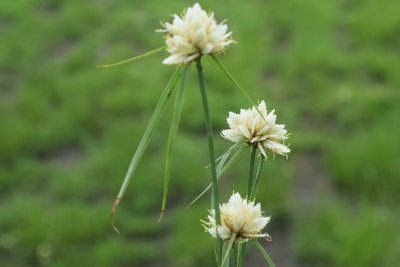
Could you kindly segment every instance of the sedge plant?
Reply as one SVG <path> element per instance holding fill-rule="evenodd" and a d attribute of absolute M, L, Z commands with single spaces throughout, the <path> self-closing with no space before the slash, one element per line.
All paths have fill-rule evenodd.
<path fill-rule="evenodd" d="M 157 31 L 165 34 L 165 46 L 156 49 L 135 57 L 111 64 L 101 65 L 97 67 L 114 67 L 140 59 L 166 50 L 170 55 L 163 60 L 163 64 L 177 66 L 161 94 L 143 135 L 129 165 L 128 169 L 111 210 L 111 224 L 118 233 L 119 231 L 114 224 L 114 216 L 139 163 L 154 133 L 169 102 L 174 99 L 171 121 L 168 137 L 165 163 L 163 196 L 161 205 L 160 222 L 166 208 L 174 144 L 178 130 L 184 99 L 187 74 L 192 65 L 196 68 L 208 143 L 210 179 L 210 184 L 189 206 L 193 204 L 210 189 L 211 191 L 211 205 L 207 220 L 203 221 L 203 225 L 214 240 L 214 249 L 217 266 L 226 267 L 232 266 L 237 267 L 245 266 L 246 243 L 251 242 L 261 252 L 269 266 L 275 266 L 267 252 L 258 241 L 259 238 L 271 239 L 264 229 L 272 217 L 262 215 L 261 205 L 255 201 L 263 167 L 269 152 L 286 156 L 290 151 L 289 147 L 284 143 L 288 136 L 284 124 L 276 124 L 276 117 L 274 110 L 268 113 L 264 100 L 257 105 L 219 59 L 218 55 L 226 50 L 234 41 L 225 21 L 218 23 L 213 12 L 205 12 L 198 3 L 188 8 L 180 15 L 174 14 L 172 22 L 162 23 L 163 29 Z M 228 79 L 249 101 L 254 106 L 249 109 L 242 109 L 238 114 L 230 112 L 227 119 L 229 128 L 221 132 L 222 137 L 235 143 L 217 159 L 215 155 L 212 119 L 209 105 L 202 59 L 209 55 Z M 247 192 L 243 198 L 238 192 L 233 194 L 227 203 L 221 205 L 219 194 L 219 180 L 247 148 L 251 149 Z M 255 162 L 258 157 L 259 165 L 255 171 Z"/>

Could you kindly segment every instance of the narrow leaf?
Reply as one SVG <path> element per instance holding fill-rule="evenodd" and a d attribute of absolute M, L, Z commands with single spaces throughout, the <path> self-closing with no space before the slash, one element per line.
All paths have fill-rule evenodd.
<path fill-rule="evenodd" d="M 233 164 L 238 158 L 243 151 L 248 147 L 247 144 L 242 144 L 235 153 L 230 159 L 231 160 L 227 161 L 225 165 L 223 166 L 218 174 L 219 177 L 223 175 Z"/>
<path fill-rule="evenodd" d="M 162 115 L 174 91 L 176 86 L 180 79 L 180 68 L 178 67 L 175 71 L 164 89 L 161 94 L 151 118 L 148 124 L 144 134 L 133 156 L 119 192 L 118 195 L 113 204 L 110 216 L 111 223 L 115 231 L 119 233 L 118 229 L 114 226 L 114 216 L 117 208 L 137 167 L 149 143 L 151 138 L 155 131 L 158 125 Z"/>
<path fill-rule="evenodd" d="M 101 65 L 97 65 L 96 68 L 102 68 L 113 67 L 121 65 L 127 63 L 132 62 L 139 59 L 155 54 L 164 50 L 166 47 L 164 46 L 145 53 L 128 59 L 126 59 L 122 61 L 116 63 Z"/>
<path fill-rule="evenodd" d="M 238 142 L 240 143 L 236 143 L 230 147 L 227 151 L 216 159 L 215 162 L 218 162 L 228 154 L 229 155 L 232 151 L 233 150 L 235 149 L 242 144 L 244 143 Z"/>
<path fill-rule="evenodd" d="M 218 162 L 217 169 L 217 173 L 221 171 L 226 161 L 229 157 L 233 151 L 235 151 L 238 147 L 242 145 L 242 143 L 236 143 L 230 147 L 225 153 L 218 158 L 217 158 L 216 162 Z"/>
<path fill-rule="evenodd" d="M 173 149 L 174 144 L 177 133 L 182 110 L 184 98 L 184 93 L 186 77 L 188 66 L 183 68 L 182 74 L 181 83 L 176 96 L 171 122 L 169 133 L 167 148 L 165 164 L 164 185 L 164 189 L 160 217 L 158 221 L 161 221 L 164 213 L 167 199 L 168 189 L 169 184 Z"/>
<path fill-rule="evenodd" d="M 272 260 L 271 258 L 266 251 L 262 246 L 256 239 L 255 242 L 254 242 L 257 248 L 261 253 L 264 257 L 266 261 L 270 267 L 275 267 L 275 265 Z"/>
<path fill-rule="evenodd" d="M 217 167 L 217 176 L 218 182 L 223 173 L 224 173 L 230 168 L 237 159 L 240 154 L 246 149 L 246 145 L 243 143 L 241 143 L 241 146 L 237 146 L 234 148 L 238 150 L 235 153 L 228 161 L 223 161 L 225 162 L 220 161 Z M 201 197 L 211 189 L 212 185 L 211 183 L 191 202 L 190 203 L 190 204 L 186 206 L 186 209 L 190 208 L 194 203 L 198 201 Z M 231 150 L 229 154 L 230 154 L 235 151 Z"/>

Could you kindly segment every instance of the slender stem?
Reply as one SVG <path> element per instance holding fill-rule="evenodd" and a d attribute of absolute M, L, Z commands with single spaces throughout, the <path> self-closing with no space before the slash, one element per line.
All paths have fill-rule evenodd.
<path fill-rule="evenodd" d="M 255 158 L 257 147 L 253 146 L 252 146 L 250 162 L 249 169 L 248 185 L 248 189 L 247 194 L 248 199 L 250 198 L 253 187 L 253 176 L 254 168 Z"/>
<path fill-rule="evenodd" d="M 245 261 L 245 257 L 246 245 L 247 247 L 246 243 L 243 243 L 240 249 L 240 256 L 239 267 L 244 267 L 245 265 L 244 266 Z"/>
<path fill-rule="evenodd" d="M 252 146 L 251 154 L 250 159 L 249 170 L 248 185 L 247 198 L 250 199 L 253 187 L 253 175 L 254 169 L 255 159 L 257 148 L 256 146 Z M 241 248 L 240 253 L 240 261 L 239 266 L 244 267 L 246 248 L 246 243 L 244 243 Z"/>
<path fill-rule="evenodd" d="M 226 261 L 229 259 L 230 253 L 237 235 L 236 233 L 233 233 L 230 239 L 225 241 L 225 250 L 223 254 L 223 257 L 221 265 L 223 267 L 229 267 L 229 262 Z"/>
<path fill-rule="evenodd" d="M 199 85 L 201 94 L 204 113 L 207 131 L 209 151 L 212 188 L 212 194 L 213 206 L 215 213 L 216 225 L 220 225 L 220 220 L 219 197 L 219 193 L 217 179 L 214 150 L 213 135 L 212 122 L 210 116 L 207 97 L 204 80 L 203 71 L 201 63 L 201 57 L 199 57 L 196 62 L 196 68 L 197 66 Z M 217 251 L 221 252 L 222 241 L 219 238 L 219 243 L 217 246 Z"/>
<path fill-rule="evenodd" d="M 232 266 L 236 267 L 237 263 L 237 249 L 238 249 L 237 245 L 238 244 L 234 245 L 233 249 L 233 253 L 231 255 Z"/>
<path fill-rule="evenodd" d="M 250 197 L 250 199 L 254 199 L 257 193 L 262 171 L 264 163 L 264 156 L 262 155 L 261 154 L 260 161 L 256 175 L 253 189 L 252 190 Z"/>
<path fill-rule="evenodd" d="M 234 267 L 240 267 L 240 260 L 241 262 L 240 254 L 242 246 L 242 245 L 239 241 L 237 244 L 235 256 L 236 258 Z"/>

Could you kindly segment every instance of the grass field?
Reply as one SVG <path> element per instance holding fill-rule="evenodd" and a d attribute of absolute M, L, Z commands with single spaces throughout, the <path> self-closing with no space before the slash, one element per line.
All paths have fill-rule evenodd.
<path fill-rule="evenodd" d="M 130 161 L 162 89 L 175 68 L 161 65 L 165 52 L 131 64 L 107 69 L 96 69 L 95 65 L 118 61 L 163 46 L 162 34 L 154 32 L 161 27 L 159 22 L 171 20 L 171 15 L 194 3 L 190 1 L 124 1 L 21 0 L 0 2 L 0 266 L 24 267 L 33 266 L 75 267 L 144 266 L 167 266 L 175 267 L 214 266 L 211 241 L 199 222 L 207 216 L 208 195 L 189 209 L 184 208 L 209 183 L 207 144 L 195 69 L 190 70 L 182 118 L 175 151 L 167 210 L 163 222 L 157 223 L 162 197 L 164 161 L 171 108 L 167 110 L 117 213 L 116 222 L 122 233 L 116 235 L 109 223 L 109 212 Z M 281 1 L 209 1 L 199 2 L 204 8 L 214 10 L 219 21 L 226 17 L 236 43 L 220 58 L 255 100 L 265 100 L 269 109 L 275 109 L 279 120 L 291 133 L 290 142 L 292 151 L 288 160 L 278 157 L 267 162 L 261 184 L 259 200 L 272 220 L 267 229 L 274 241 L 263 243 L 278 266 L 397 266 L 400 261 L 400 239 L 398 233 L 400 225 L 400 151 L 400 60 L 400 2 L 395 0 Z M 205 73 L 216 137 L 217 154 L 223 153 L 231 144 L 217 135 L 226 126 L 227 113 L 252 105 L 230 83 L 211 59 L 205 65 Z M 221 192 L 224 202 L 234 189 L 245 190 L 245 177 L 250 155 L 248 150 L 222 180 Z M 259 255 L 250 251 L 249 266 L 258 266 Z"/>

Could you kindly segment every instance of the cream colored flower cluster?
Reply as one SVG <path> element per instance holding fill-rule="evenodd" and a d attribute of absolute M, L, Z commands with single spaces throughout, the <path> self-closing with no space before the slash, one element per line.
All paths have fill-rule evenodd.
<path fill-rule="evenodd" d="M 239 193 L 234 193 L 227 203 L 220 205 L 221 221 L 221 225 L 216 225 L 215 211 L 211 209 L 207 222 L 203 221 L 204 226 L 207 232 L 216 238 L 217 236 L 224 240 L 227 240 L 231 238 L 232 234 L 236 234 L 239 241 L 244 243 L 250 239 L 266 237 L 269 238 L 269 234 L 261 232 L 270 220 L 270 217 L 266 217 L 262 216 L 260 203 L 256 204 L 247 200 L 242 198 Z"/>
<path fill-rule="evenodd" d="M 165 23 L 163 32 L 167 32 L 166 40 L 167 50 L 171 55 L 162 62 L 165 64 L 185 64 L 190 62 L 202 55 L 214 54 L 222 52 L 225 48 L 233 42 L 231 38 L 231 32 L 227 32 L 228 29 L 226 24 L 222 23 L 219 24 L 215 21 L 213 12 L 209 13 L 205 12 L 197 2 L 193 7 L 188 8 L 181 17 L 175 14 L 172 23 Z"/>
<path fill-rule="evenodd" d="M 224 138 L 234 142 L 246 141 L 248 144 L 256 146 L 259 148 L 264 157 L 267 157 L 266 150 L 270 150 L 274 153 L 281 155 L 285 155 L 291 151 L 283 142 L 288 138 L 284 124 L 276 124 L 276 115 L 274 114 L 275 110 L 272 110 L 269 114 L 267 111 L 266 105 L 263 100 L 258 106 L 258 108 L 254 106 L 249 109 L 241 109 L 240 114 L 230 112 L 227 121 L 230 128 L 221 132 L 221 134 Z"/>

